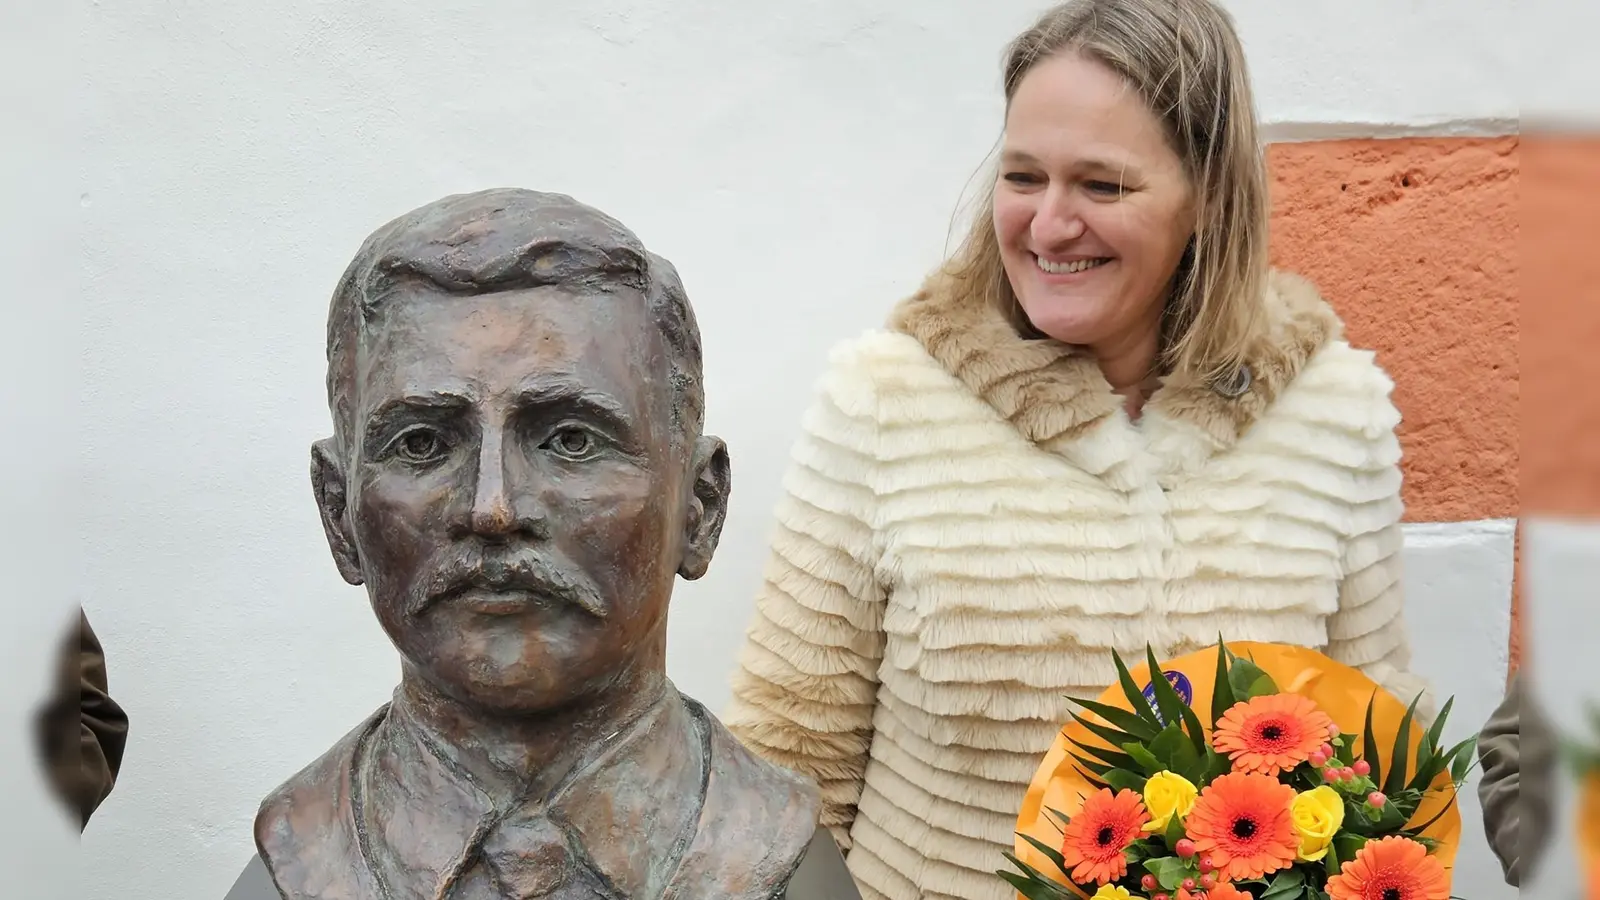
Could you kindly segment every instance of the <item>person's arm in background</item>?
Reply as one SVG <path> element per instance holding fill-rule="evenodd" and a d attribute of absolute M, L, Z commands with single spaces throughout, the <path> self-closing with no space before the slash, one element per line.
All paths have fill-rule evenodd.
<path fill-rule="evenodd" d="M 62 648 L 56 692 L 39 715 L 40 745 L 50 782 L 57 796 L 77 814 L 82 829 L 93 814 L 112 791 L 120 770 L 128 733 L 128 717 L 111 697 L 103 648 L 81 609 L 76 627 Z"/>
<path fill-rule="evenodd" d="M 851 848 L 849 833 L 862 792 L 876 706 L 877 670 L 884 650 L 883 595 L 876 574 L 874 466 L 876 415 L 868 379 L 848 352 L 837 357 L 818 398 L 805 417 L 778 507 L 776 532 L 733 684 L 733 701 L 721 718 L 733 733 L 756 755 L 815 779 L 824 802 L 821 819 L 843 851 Z"/>
<path fill-rule="evenodd" d="M 1479 735 L 1478 754 L 1483 770 L 1478 789 L 1487 840 L 1502 866 L 1508 885 L 1519 886 L 1523 876 L 1536 860 L 1548 834 L 1553 811 L 1550 789 L 1556 750 L 1548 725 L 1531 701 L 1520 675 L 1513 676 L 1504 698 Z"/>

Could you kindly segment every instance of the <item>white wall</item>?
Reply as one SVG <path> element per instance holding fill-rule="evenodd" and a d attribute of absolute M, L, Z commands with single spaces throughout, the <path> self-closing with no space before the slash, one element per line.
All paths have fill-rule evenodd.
<path fill-rule="evenodd" d="M 78 78 L 30 78 L 26 93 L 78 111 L 77 147 L 36 161 L 69 187 L 51 200 L 76 216 L 80 252 L 52 268 L 21 269 L 20 292 L 56 290 L 76 265 L 86 296 L 78 485 L 64 542 L 79 553 L 76 586 L 109 652 L 113 692 L 134 720 L 122 781 L 83 838 L 85 897 L 101 900 L 218 900 L 250 852 L 249 823 L 259 797 L 383 702 L 397 675 L 393 655 L 358 590 L 342 584 L 328 558 L 307 485 L 308 444 L 329 430 L 322 389 L 322 328 L 330 288 L 364 235 L 387 218 L 444 194 L 504 184 L 568 192 L 619 217 L 679 266 L 706 334 L 710 427 L 728 439 L 736 468 L 732 520 L 711 575 L 679 591 L 672 626 L 671 674 L 689 692 L 719 708 L 756 581 L 781 467 L 827 345 L 880 319 L 941 255 L 958 198 L 997 136 L 999 48 L 1044 6 L 1032 0 L 816 0 L 803 4 L 694 0 L 492 0 L 95 3 L 79 7 Z M 1513 19 L 1510 0 L 1347 0 L 1338 4 L 1235 0 L 1270 133 L 1276 137 L 1500 130 L 1516 116 L 1504 32 Z M 1445 607 L 1462 631 L 1417 633 L 1419 663 L 1445 690 L 1463 694 L 1461 728 L 1487 714 L 1494 678 L 1477 647 L 1503 647 L 1511 552 L 1503 530 L 1413 531 L 1413 616 L 1435 622 Z M 0 30 L 0 58 L 44 62 L 60 51 L 21 30 Z M 1474 900 L 1500 898 L 1482 866 L 1470 884 Z M 27 152 L 7 139 L 0 160 L 9 171 Z"/>

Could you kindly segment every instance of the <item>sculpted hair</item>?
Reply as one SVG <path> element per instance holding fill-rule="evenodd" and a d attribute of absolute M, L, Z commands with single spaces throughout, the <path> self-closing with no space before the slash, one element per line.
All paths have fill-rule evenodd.
<path fill-rule="evenodd" d="M 648 252 L 637 237 L 620 222 L 565 195 L 514 189 L 498 189 L 450 196 L 399 217 L 378 229 L 365 241 L 339 281 L 331 300 L 327 328 L 327 389 L 337 444 L 344 455 L 353 449 L 356 360 L 365 330 L 385 299 L 401 288 L 420 288 L 448 295 L 478 294 L 551 286 L 576 288 L 593 293 L 629 288 L 644 294 L 652 320 L 664 339 L 669 359 L 675 432 L 689 444 L 702 433 L 704 412 L 702 344 L 695 316 L 675 267 L 664 258 Z"/>
<path fill-rule="evenodd" d="M 1197 231 L 1180 262 L 1164 319 L 1161 360 L 1166 369 L 1213 382 L 1233 378 L 1263 323 L 1263 297 L 1268 269 L 1268 188 L 1262 147 L 1244 53 L 1230 16 L 1212 0 L 1071 0 L 1051 9 L 1007 46 L 1004 63 L 1004 90 L 1008 109 L 1023 78 L 1044 60 L 1072 52 L 1107 66 L 1127 81 L 1162 123 L 1170 145 L 1182 161 L 1196 195 Z M 1028 322 L 1005 273 L 992 221 L 995 184 L 991 178 L 980 213 L 944 269 L 978 301 L 995 304 L 1023 334 L 1038 334 Z"/>

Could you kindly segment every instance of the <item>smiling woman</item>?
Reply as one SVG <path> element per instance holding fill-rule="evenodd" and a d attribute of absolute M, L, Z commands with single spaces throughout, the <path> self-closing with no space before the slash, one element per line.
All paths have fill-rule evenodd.
<path fill-rule="evenodd" d="M 1068 696 L 1096 696 L 1115 678 L 1111 650 L 1174 656 L 1229 638 L 1308 646 L 1359 669 L 1407 701 L 1425 688 L 1410 670 L 1399 574 L 1401 479 L 1392 384 L 1369 352 L 1351 347 L 1334 312 L 1305 279 L 1268 269 L 1266 172 L 1243 53 L 1230 17 L 1211 0 L 1075 0 L 1049 11 L 1007 49 L 1004 138 L 987 205 L 958 251 L 893 312 L 890 323 L 837 349 L 793 454 L 772 548 L 725 721 L 756 752 L 814 777 L 824 786 L 825 815 L 865 898 L 999 900 L 1015 895 L 1000 877 L 1027 785 L 1069 711 Z"/>

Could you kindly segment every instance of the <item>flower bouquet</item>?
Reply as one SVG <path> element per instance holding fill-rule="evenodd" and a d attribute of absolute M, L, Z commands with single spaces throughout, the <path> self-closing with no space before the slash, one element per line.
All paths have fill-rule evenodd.
<path fill-rule="evenodd" d="M 1561 741 L 1563 751 L 1577 786 L 1577 800 L 1576 843 L 1580 873 L 1586 900 L 1600 900 L 1600 745 L 1564 736 Z M 1587 724 L 1595 734 L 1600 735 L 1600 709 L 1590 707 Z"/>
<path fill-rule="evenodd" d="M 1408 707 L 1358 671 L 1303 647 L 1220 642 L 1214 647 L 1159 665 L 1153 653 L 1134 671 L 1115 658 L 1120 683 L 1095 701 L 1075 700 L 1086 711 L 1063 729 L 1029 787 L 1018 822 L 1016 852 L 1005 855 L 1015 870 L 998 872 L 1028 900 L 1448 900 L 1461 819 L 1453 799 L 1474 761 L 1475 737 L 1445 749 L 1441 741 L 1450 702 L 1426 731 L 1416 724 L 1417 699 Z"/>

